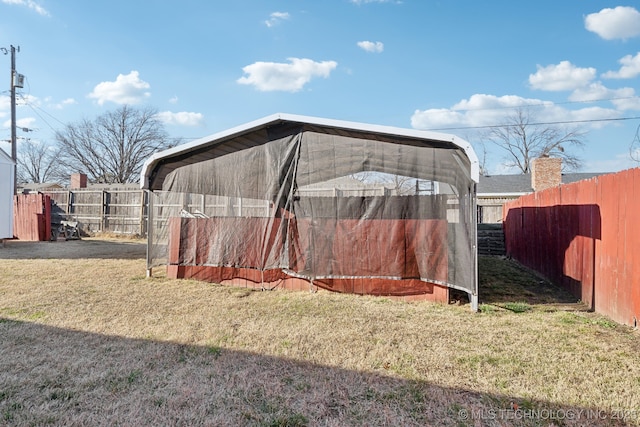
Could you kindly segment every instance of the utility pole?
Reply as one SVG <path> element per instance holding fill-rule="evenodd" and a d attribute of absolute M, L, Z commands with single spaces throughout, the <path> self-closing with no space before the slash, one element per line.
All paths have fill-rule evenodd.
<path fill-rule="evenodd" d="M 17 192 L 17 146 L 16 123 L 16 87 L 22 88 L 24 76 L 21 75 L 16 72 L 15 59 L 15 53 L 20 51 L 19 45 L 17 48 L 10 44 L 11 62 L 11 80 L 10 84 L 11 94 L 11 157 L 14 162 L 14 186 L 13 190 L 14 196 Z M 4 48 L 0 48 L 0 49 L 5 55 L 8 53 L 8 49 Z"/>
<path fill-rule="evenodd" d="M 11 52 L 11 157 L 14 162 L 14 175 L 13 184 L 14 182 L 13 194 L 17 195 L 17 146 L 16 123 L 16 92 L 15 88 L 16 79 L 15 58 L 16 48 L 12 45 L 10 46 Z"/>

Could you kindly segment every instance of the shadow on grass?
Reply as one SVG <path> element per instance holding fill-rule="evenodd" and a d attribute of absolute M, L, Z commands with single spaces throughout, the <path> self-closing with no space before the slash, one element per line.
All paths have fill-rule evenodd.
<path fill-rule="evenodd" d="M 144 259 L 146 255 L 146 241 L 136 240 L 115 240 L 88 238 L 89 239 L 47 242 L 40 242 L 13 240 L 7 240 L 0 249 L 0 259 Z"/>
<path fill-rule="evenodd" d="M 143 425 L 282 426 L 324 425 L 439 425 L 443 426 L 502 425 L 632 425 L 622 420 L 612 420 L 615 414 L 596 408 L 584 408 L 541 401 L 530 401 L 517 396 L 499 395 L 446 387 L 423 381 L 413 381 L 374 373 L 353 371 L 282 358 L 229 350 L 222 347 L 187 345 L 155 340 L 141 340 L 76 331 L 0 318 L 0 425 Z"/>
<path fill-rule="evenodd" d="M 586 306 L 580 303 L 576 297 L 566 290 L 547 281 L 514 260 L 496 256 L 478 256 L 479 302 L 485 304 L 490 304 L 508 307 L 510 303 L 524 303 L 530 305 L 537 305 L 554 306 L 559 308 L 566 307 L 575 310 L 587 310 Z"/>

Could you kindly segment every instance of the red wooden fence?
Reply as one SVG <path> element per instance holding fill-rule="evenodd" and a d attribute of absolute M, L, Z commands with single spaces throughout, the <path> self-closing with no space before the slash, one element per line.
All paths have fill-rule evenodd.
<path fill-rule="evenodd" d="M 42 194 L 21 194 L 14 196 L 14 237 L 20 240 L 35 241 L 48 241 L 51 237 L 51 200 L 49 196 Z"/>
<path fill-rule="evenodd" d="M 597 312 L 604 314 L 621 323 L 636 326 L 640 317 L 640 167 L 542 191 L 527 195 L 506 204 L 503 213 L 503 222 L 507 254 L 540 273 L 550 280 L 566 288 Z"/>

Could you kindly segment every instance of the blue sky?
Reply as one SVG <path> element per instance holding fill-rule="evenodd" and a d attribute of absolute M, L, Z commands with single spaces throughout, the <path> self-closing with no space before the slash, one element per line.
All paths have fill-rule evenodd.
<path fill-rule="evenodd" d="M 19 90 L 18 127 L 34 130 L 17 134 L 44 143 L 54 143 L 53 133 L 65 124 L 96 116 L 125 104 L 156 107 L 171 136 L 191 140 L 279 112 L 417 129 L 442 129 L 468 140 L 481 152 L 481 127 L 500 124 L 517 106 L 535 106 L 536 119 L 543 122 L 570 122 L 588 132 L 584 149 L 577 152 L 584 160 L 583 171 L 616 171 L 639 165 L 631 160 L 629 150 L 640 125 L 640 6 L 635 2 L 539 0 L 535 2 L 455 0 L 185 0 L 143 1 L 121 0 L 0 0 L 0 47 L 20 46 L 16 58 L 17 70 L 27 78 L 24 88 Z M 9 78 L 10 55 L 0 55 L 0 140 L 10 138 Z M 489 172 L 504 172 L 502 152 L 486 144 Z M 6 152 L 11 150 L 6 142 L 0 145 Z"/>

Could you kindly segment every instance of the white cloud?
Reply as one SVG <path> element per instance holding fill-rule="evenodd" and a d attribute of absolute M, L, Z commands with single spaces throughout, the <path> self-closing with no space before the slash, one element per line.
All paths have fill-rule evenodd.
<path fill-rule="evenodd" d="M 556 65 L 549 65 L 545 67 L 537 65 L 537 73 L 529 75 L 529 83 L 531 88 L 549 91 L 560 91 L 573 90 L 577 88 L 582 87 L 590 83 L 596 76 L 596 69 L 591 67 L 589 68 L 580 68 L 575 66 L 568 61 L 562 61 Z"/>
<path fill-rule="evenodd" d="M 606 88 L 601 82 L 596 82 L 585 87 L 577 89 L 570 95 L 569 100 L 573 102 L 590 102 L 598 100 L 609 100 L 614 104 L 617 109 L 622 111 L 627 110 L 636 110 L 640 105 L 640 100 L 635 95 L 635 90 L 630 87 L 615 89 Z"/>
<path fill-rule="evenodd" d="M 553 115 L 546 117 L 545 122 L 574 122 L 578 126 L 588 126 L 593 129 L 599 129 L 611 124 L 610 120 L 616 119 L 622 117 L 622 112 L 616 109 L 593 106 L 579 109 L 577 110 L 569 110 L 558 107 L 556 108 L 561 112 L 555 119 Z"/>
<path fill-rule="evenodd" d="M 621 68 L 617 71 L 608 71 L 602 75 L 603 78 L 620 79 L 628 79 L 637 77 L 640 73 L 640 52 L 634 56 L 628 55 L 625 56 L 618 61 L 621 65 Z"/>
<path fill-rule="evenodd" d="M 620 111 L 598 107 L 589 107 L 576 110 L 569 110 L 552 102 L 535 99 L 530 99 L 512 95 L 498 97 L 493 95 L 477 94 L 466 100 L 461 101 L 450 108 L 416 110 L 411 118 L 411 124 L 413 128 L 425 130 L 440 130 L 455 129 L 460 130 L 466 128 L 480 130 L 485 127 L 500 125 L 519 107 L 529 108 L 537 121 L 543 123 L 552 123 L 595 120 L 596 119 L 620 117 Z M 594 122 L 590 125 L 595 128 L 604 126 L 607 122 Z"/>
<path fill-rule="evenodd" d="M 33 107 L 40 107 L 42 103 L 40 98 L 27 94 L 22 94 L 16 101 L 16 107 L 23 112 L 17 115 L 20 116 L 27 115 L 24 111 L 24 106 L 29 105 Z M 0 118 L 10 118 L 11 102 L 10 96 L 0 96 Z M 32 117 L 21 117 L 16 120 L 16 124 L 18 128 L 32 128 L 34 123 L 36 122 L 36 118 Z M 9 119 L 1 125 L 9 130 L 11 124 L 11 120 Z"/>
<path fill-rule="evenodd" d="M 296 92 L 300 90 L 314 77 L 321 77 L 325 78 L 329 77 L 331 71 L 337 67 L 337 62 L 333 61 L 327 61 L 317 62 L 310 59 L 288 58 L 289 63 L 260 62 L 256 62 L 242 68 L 243 72 L 247 75 L 238 79 L 237 83 L 241 84 L 252 85 L 260 91 L 279 91 Z"/>
<path fill-rule="evenodd" d="M 636 111 L 640 111 L 640 97 L 635 96 L 635 89 L 626 87 L 628 88 L 623 88 L 616 91 L 620 94 L 617 99 L 612 99 L 611 102 L 613 103 L 617 110 L 624 111 L 632 110 Z"/>
<path fill-rule="evenodd" d="M 11 107 L 11 100 L 9 96 L 1 96 L 0 94 L 0 118 L 5 116 L 10 113 L 9 112 Z"/>
<path fill-rule="evenodd" d="M 87 97 L 97 99 L 99 106 L 109 101 L 118 104 L 137 104 L 141 102 L 146 98 L 150 97 L 150 93 L 146 90 L 150 89 L 150 84 L 140 79 L 138 71 L 133 70 L 127 75 L 119 74 L 114 82 L 100 82 Z"/>
<path fill-rule="evenodd" d="M 576 102 L 586 102 L 604 99 L 609 99 L 615 97 L 614 91 L 606 87 L 600 82 L 595 82 L 587 86 L 574 90 L 572 94 L 569 97 L 569 101 Z"/>
<path fill-rule="evenodd" d="M 204 124 L 204 117 L 201 113 L 189 112 L 178 112 L 176 113 L 168 111 L 164 111 L 157 114 L 158 119 L 164 123 L 168 125 L 193 126 L 199 126 Z"/>
<path fill-rule="evenodd" d="M 368 52 L 372 52 L 379 53 L 383 51 L 384 49 L 384 44 L 381 42 L 361 41 L 357 43 L 358 47 Z"/>
<path fill-rule="evenodd" d="M 33 125 L 36 121 L 37 120 L 33 117 L 28 117 L 24 118 L 18 119 L 16 121 L 16 126 L 18 129 L 25 128 L 31 130 Z M 11 120 L 8 120 L 3 123 L 3 127 L 10 128 L 11 124 Z"/>
<path fill-rule="evenodd" d="M 36 120 L 34 117 L 27 117 L 25 118 L 18 119 L 17 118 L 16 123 L 17 128 L 22 128 L 31 129 Z"/>
<path fill-rule="evenodd" d="M 34 0 L 2 0 L 3 3 L 11 5 L 18 5 L 25 6 L 33 10 L 37 13 L 43 16 L 49 16 L 49 12 Z"/>
<path fill-rule="evenodd" d="M 416 110 L 411 118 L 412 127 L 419 129 L 436 129 L 454 127 L 478 127 L 494 125 L 503 121 L 507 110 L 528 105 L 545 105 L 543 101 L 535 99 L 528 99 L 513 95 L 498 97 L 493 95 L 475 94 L 467 100 L 463 100 L 448 109 L 438 109 Z"/>
<path fill-rule="evenodd" d="M 76 100 L 72 98 L 68 98 L 58 103 L 54 104 L 51 105 L 52 108 L 60 110 L 67 106 L 77 104 Z M 45 99 L 45 101 L 49 102 L 52 100 L 50 99 Z"/>
<path fill-rule="evenodd" d="M 169 99 L 169 103 L 174 104 L 176 104 L 178 102 L 178 98 L 177 96 L 173 96 L 173 97 Z"/>
<path fill-rule="evenodd" d="M 279 24 L 280 23 L 285 20 L 289 20 L 290 18 L 290 14 L 286 12 L 275 12 L 271 13 L 268 20 L 264 21 L 265 25 L 268 27 L 272 27 Z"/>
<path fill-rule="evenodd" d="M 19 106 L 30 105 L 41 106 L 41 101 L 38 97 L 28 94 L 22 94 L 18 97 L 16 101 L 16 105 Z"/>
<path fill-rule="evenodd" d="M 602 38 L 607 40 L 632 38 L 640 35 L 640 13 L 635 8 L 626 6 L 619 6 L 613 9 L 609 8 L 602 9 L 600 12 L 590 14 L 585 17 L 585 28 L 590 31 L 595 33 Z"/>
<path fill-rule="evenodd" d="M 627 169 L 638 167 L 638 163 L 634 161 L 631 156 L 631 152 L 617 154 L 613 159 L 605 160 L 596 160 L 586 161 L 580 169 L 585 172 L 616 172 Z"/>

